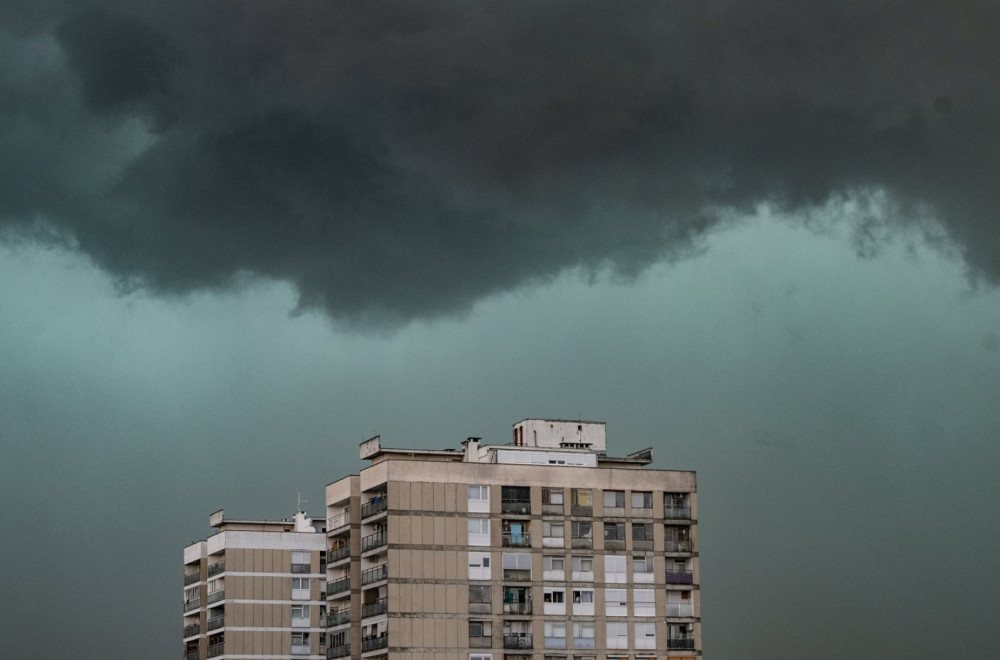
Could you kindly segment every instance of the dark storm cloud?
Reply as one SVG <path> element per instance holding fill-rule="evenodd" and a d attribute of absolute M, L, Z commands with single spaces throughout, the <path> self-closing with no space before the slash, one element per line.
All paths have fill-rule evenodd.
<path fill-rule="evenodd" d="M 479 297 L 579 266 L 634 273 L 655 260 L 684 252 L 729 209 L 769 201 L 794 211 L 865 190 L 886 189 L 901 222 L 934 213 L 963 252 L 974 274 L 1000 281 L 1000 235 L 994 215 L 1000 204 L 1000 48 L 992 30 L 1000 21 L 1000 4 L 989 2 L 776 2 L 616 3 L 191 3 L 187 7 L 113 3 L 65 11 L 34 8 L 4 37 L 13 63 L 0 80 L 2 221 L 19 229 L 41 223 L 71 237 L 100 264 L 127 283 L 167 292 L 226 286 L 247 273 L 285 279 L 298 286 L 301 307 L 319 307 L 343 319 L 394 322 L 466 308 Z"/>

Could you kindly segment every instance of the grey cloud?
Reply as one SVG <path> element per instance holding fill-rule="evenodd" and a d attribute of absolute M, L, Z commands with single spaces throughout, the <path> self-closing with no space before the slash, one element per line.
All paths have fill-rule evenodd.
<path fill-rule="evenodd" d="M 769 201 L 793 211 L 873 188 L 889 191 L 900 223 L 934 212 L 977 276 L 1000 280 L 1000 237 L 993 214 L 1000 203 L 1000 114 L 997 107 L 1000 54 L 990 27 L 1000 20 L 996 2 L 802 4 L 798 2 L 670 4 L 394 2 L 359 5 L 196 3 L 170 13 L 154 3 L 122 9 L 114 2 L 62 16 L 52 9 L 47 21 L 31 16 L 34 33 L 19 32 L 15 40 L 53 33 L 63 59 L 41 71 L 51 83 L 27 87 L 5 76 L 3 90 L 59 102 L 66 111 L 31 117 L 27 127 L 50 140 L 69 131 L 92 137 L 88 150 L 51 143 L 28 173 L 5 179 L 4 222 L 19 228 L 40 217 L 71 234 L 98 263 L 124 281 L 166 293 L 227 286 L 247 274 L 290 280 L 300 290 L 300 307 L 318 307 L 345 321 L 391 323 L 463 310 L 485 295 L 554 276 L 568 267 L 611 268 L 630 275 L 658 259 L 685 253 L 731 209 Z M 101 139 L 137 119 L 148 132 L 148 148 L 113 152 L 115 175 L 80 186 Z M 8 150 L 0 171 L 15 171 L 17 152 Z M 13 131 L 0 129 L 0 145 L 14 140 Z"/>

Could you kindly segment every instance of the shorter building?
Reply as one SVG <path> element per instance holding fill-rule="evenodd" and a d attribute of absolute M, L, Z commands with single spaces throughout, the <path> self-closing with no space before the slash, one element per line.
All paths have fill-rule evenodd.
<path fill-rule="evenodd" d="M 193 543 L 184 549 L 183 608 L 183 660 L 199 660 L 224 656 L 228 659 L 325 659 L 326 576 L 325 557 L 325 521 L 313 521 L 303 512 L 296 513 L 292 520 L 227 520 L 221 510 L 210 516 L 210 524 L 218 530 L 206 540 Z"/>

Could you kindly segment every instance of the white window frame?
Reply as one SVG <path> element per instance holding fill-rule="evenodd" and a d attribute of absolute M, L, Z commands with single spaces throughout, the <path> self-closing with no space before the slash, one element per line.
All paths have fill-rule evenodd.
<path fill-rule="evenodd" d="M 634 649 L 656 649 L 656 622 L 634 622 L 633 625 Z"/>
<path fill-rule="evenodd" d="M 628 626 L 627 622 L 621 621 L 608 621 L 606 624 L 606 647 L 609 649 L 626 649 L 629 647 Z"/>
<path fill-rule="evenodd" d="M 468 546 L 490 546 L 490 519 L 486 518 L 467 518 L 468 530 Z"/>
<path fill-rule="evenodd" d="M 633 601 L 633 615 L 636 617 L 651 617 L 655 616 L 655 590 L 651 589 L 633 589 L 632 593 Z"/>
<path fill-rule="evenodd" d="M 623 583 L 627 582 L 627 569 L 626 556 L 622 555 L 604 555 L 605 573 L 605 582 L 610 583 Z"/>
<path fill-rule="evenodd" d="M 594 559 L 592 555 L 574 555 L 572 558 L 572 571 L 571 576 L 573 581 L 585 581 L 594 582 L 594 577 L 593 565 Z M 583 570 L 589 565 L 589 570 Z"/>
<path fill-rule="evenodd" d="M 565 557 L 561 555 L 543 555 L 543 580 L 565 580 Z"/>
<path fill-rule="evenodd" d="M 628 616 L 627 598 L 628 590 L 624 589 L 610 589 L 605 589 L 605 612 L 606 616 Z"/>
<path fill-rule="evenodd" d="M 542 520 L 543 547 L 552 548 L 560 548 L 565 547 L 565 524 L 563 520 L 555 521 Z"/>
<path fill-rule="evenodd" d="M 572 611 L 574 615 L 594 616 L 594 588 L 574 588 L 572 591 Z"/>
<path fill-rule="evenodd" d="M 603 504 L 605 508 L 620 509 L 624 509 L 625 505 L 625 491 L 621 490 L 605 490 L 603 493 Z M 609 503 L 609 498 L 612 501 Z"/>
<path fill-rule="evenodd" d="M 467 485 L 467 500 L 468 504 L 467 509 L 470 513 L 489 513 L 490 509 L 489 504 L 489 486 L 474 484 Z"/>

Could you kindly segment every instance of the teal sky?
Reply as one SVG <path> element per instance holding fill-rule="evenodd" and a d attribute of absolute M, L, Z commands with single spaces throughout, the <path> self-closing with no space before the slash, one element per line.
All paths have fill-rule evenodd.
<path fill-rule="evenodd" d="M 707 236 L 697 257 L 654 266 L 631 280 L 573 274 L 480 301 L 468 314 L 373 335 L 339 329 L 318 312 L 291 316 L 295 295 L 283 284 L 262 282 L 231 294 L 196 294 L 173 300 L 116 292 L 107 277 L 76 254 L 26 245 L 3 248 L 0 419 L 5 458 L 0 469 L 7 565 L 59 566 L 30 580 L 20 571 L 4 571 L 4 630 L 31 630 L 51 609 L 52 592 L 65 599 L 61 624 L 40 635 L 4 635 L 10 657 L 57 657 L 83 639 L 117 639 L 115 656 L 170 657 L 177 645 L 180 549 L 208 532 L 206 514 L 222 506 L 236 515 L 286 517 L 301 493 L 318 513 L 325 484 L 360 466 L 357 442 L 377 432 L 392 446 L 453 447 L 470 434 L 503 444 L 514 421 L 533 416 L 607 420 L 610 448 L 619 455 L 651 445 L 656 467 L 698 470 L 701 493 L 705 649 L 715 657 L 920 657 L 933 644 L 920 630 L 966 630 L 947 639 L 948 649 L 968 657 L 985 657 L 995 637 L 998 532 L 989 503 L 997 500 L 1000 299 L 996 289 L 973 289 L 956 257 L 898 235 L 874 257 L 859 258 L 843 224 L 818 234 L 764 213 Z M 755 650 L 745 645 L 764 629 L 777 641 Z"/>

